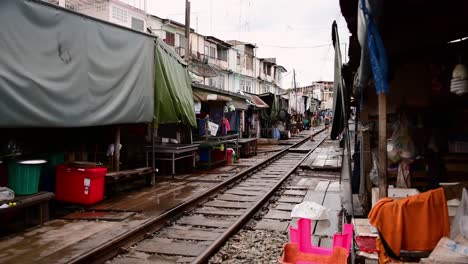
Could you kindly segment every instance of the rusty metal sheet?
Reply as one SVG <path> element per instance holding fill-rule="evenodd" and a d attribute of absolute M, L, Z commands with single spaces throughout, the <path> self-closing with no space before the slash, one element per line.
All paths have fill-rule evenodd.
<path fill-rule="evenodd" d="M 235 202 L 217 201 L 210 201 L 206 203 L 203 205 L 208 206 L 214 207 L 229 208 L 238 208 L 245 209 L 250 208 L 253 204 L 250 202 Z"/>
<path fill-rule="evenodd" d="M 212 227 L 219 228 L 226 228 L 230 226 L 234 223 L 234 220 L 222 219 L 218 219 L 208 218 L 201 215 L 195 215 L 193 216 L 187 216 L 183 217 L 178 220 L 177 219 L 177 224 L 196 226 Z"/>

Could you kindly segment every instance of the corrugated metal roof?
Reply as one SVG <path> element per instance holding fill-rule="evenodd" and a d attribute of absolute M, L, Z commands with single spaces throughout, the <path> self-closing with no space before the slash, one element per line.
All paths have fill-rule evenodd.
<path fill-rule="evenodd" d="M 257 96 L 252 94 L 246 94 L 251 100 L 256 107 L 259 108 L 269 108 L 268 104 L 267 104 L 261 99 Z"/>

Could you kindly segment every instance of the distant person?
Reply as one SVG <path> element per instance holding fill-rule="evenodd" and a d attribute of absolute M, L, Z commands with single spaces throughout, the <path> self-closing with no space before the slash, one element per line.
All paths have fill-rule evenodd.
<path fill-rule="evenodd" d="M 325 127 L 327 130 L 328 131 L 330 123 L 330 119 L 327 117 L 326 116 L 324 123 L 325 123 Z"/>

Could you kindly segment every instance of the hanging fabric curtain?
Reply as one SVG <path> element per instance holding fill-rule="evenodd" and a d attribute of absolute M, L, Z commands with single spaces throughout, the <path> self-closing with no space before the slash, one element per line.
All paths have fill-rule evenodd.
<path fill-rule="evenodd" d="M 367 20 L 367 32 L 369 52 L 370 62 L 371 67 L 375 83 L 376 92 L 377 94 L 384 93 L 388 93 L 389 89 L 388 80 L 388 62 L 385 49 L 380 35 L 372 15 L 367 8 L 365 0 L 360 0 L 360 7 L 364 14 Z"/>
<path fill-rule="evenodd" d="M 332 37 L 333 43 L 335 50 L 334 73 L 334 82 L 333 87 L 334 91 L 333 106 L 333 116 L 331 132 L 331 139 L 336 139 L 343 132 L 344 126 L 344 120 L 347 120 L 349 96 L 344 86 L 341 69 L 342 65 L 342 57 L 340 48 L 340 44 L 337 25 L 335 20 L 332 26 Z M 343 115 L 343 107 L 345 110 L 346 116 Z"/>

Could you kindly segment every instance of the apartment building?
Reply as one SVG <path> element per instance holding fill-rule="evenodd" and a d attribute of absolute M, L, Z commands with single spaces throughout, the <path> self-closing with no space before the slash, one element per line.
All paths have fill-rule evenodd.
<path fill-rule="evenodd" d="M 109 22 L 125 27 L 144 32 L 146 31 L 146 19 L 147 15 L 146 12 L 138 7 L 144 8 L 146 5 L 146 0 L 137 0 L 133 2 L 137 7 L 125 3 L 117 0 L 46 0 L 46 2 L 62 6 L 71 10 L 90 16 Z"/>
<path fill-rule="evenodd" d="M 285 68 L 277 64 L 275 58 L 257 58 L 256 53 L 257 46 L 253 44 L 236 40 L 224 41 L 214 36 L 205 36 L 190 29 L 190 51 L 186 51 L 185 24 L 151 15 L 146 12 L 146 0 L 46 0 L 46 2 L 53 3 L 96 18 L 140 31 L 156 35 L 162 39 L 182 57 L 190 54 L 190 69 L 194 81 L 223 90 L 236 93 L 243 92 L 257 94 L 267 93 L 282 94 L 282 74 L 286 72 Z"/>
<path fill-rule="evenodd" d="M 313 82 L 312 85 L 304 87 L 296 88 L 299 90 L 303 91 L 304 95 L 309 96 L 320 101 L 321 101 L 320 109 L 332 109 L 333 107 L 333 85 L 334 83 L 330 81 L 316 81 L 318 82 Z"/>

